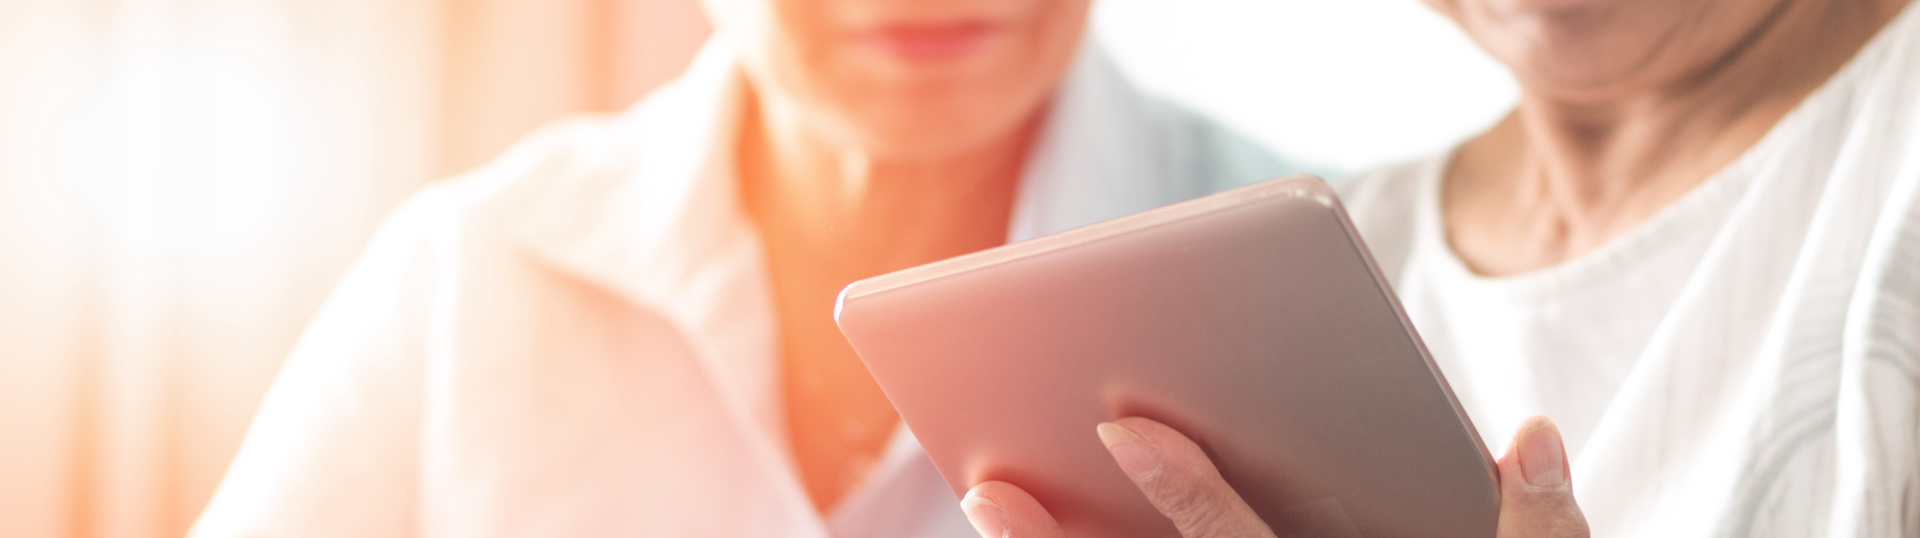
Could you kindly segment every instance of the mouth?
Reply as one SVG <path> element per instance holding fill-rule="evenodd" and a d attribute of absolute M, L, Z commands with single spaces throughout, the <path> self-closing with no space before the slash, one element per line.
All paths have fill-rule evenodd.
<path fill-rule="evenodd" d="M 1005 25 L 985 18 L 958 21 L 931 23 L 899 23 L 882 25 L 860 33 L 859 38 L 862 43 L 884 54 L 912 61 L 937 61 L 958 59 L 984 48 L 997 38 L 1007 33 Z"/>

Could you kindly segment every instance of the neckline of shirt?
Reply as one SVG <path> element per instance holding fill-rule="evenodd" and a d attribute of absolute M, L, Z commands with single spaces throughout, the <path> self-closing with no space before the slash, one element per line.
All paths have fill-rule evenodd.
<path fill-rule="evenodd" d="M 1454 154 L 1450 153 L 1420 170 L 1416 198 L 1415 257 L 1433 256 L 1440 277 L 1467 287 L 1517 298 L 1539 297 L 1557 290 L 1591 284 L 1607 279 L 1636 260 L 1673 246 L 1675 242 L 1674 231 L 1701 224 L 1702 219 L 1722 217 L 1754 174 L 1745 173 L 1751 166 L 1730 166 L 1704 180 L 1684 195 L 1626 233 L 1609 240 L 1600 247 L 1549 267 L 1508 275 L 1491 276 L 1476 272 L 1462 259 L 1445 235 L 1445 225 L 1438 193 L 1446 169 Z"/>
<path fill-rule="evenodd" d="M 1755 143 L 1725 166 L 1631 230 L 1590 251 L 1552 266 L 1516 274 L 1495 276 L 1483 275 L 1470 268 L 1446 238 L 1438 191 L 1446 172 L 1462 147 L 1458 144 L 1438 158 L 1430 159 L 1416 174 L 1414 257 L 1433 256 L 1443 278 L 1488 292 L 1519 298 L 1536 298 L 1568 287 L 1586 285 L 1613 276 L 1615 270 L 1644 255 L 1672 245 L 1670 231 L 1707 217 L 1722 217 L 1755 176 L 1781 153 L 1776 148 L 1790 147 L 1807 133 L 1807 127 L 1822 116 L 1814 111 L 1850 94 L 1869 57 L 1878 57 L 1898 27 L 1915 24 L 1920 18 L 1911 4 L 1830 77 L 1779 120 Z"/>
<path fill-rule="evenodd" d="M 1472 271 L 1446 238 L 1438 192 L 1446 171 L 1462 146 L 1456 145 L 1438 158 L 1430 159 L 1416 174 L 1414 257 L 1435 256 L 1443 277 L 1490 292 L 1498 292 L 1517 297 L 1537 297 L 1565 287 L 1583 285 L 1612 275 L 1610 269 L 1667 245 L 1667 231 L 1706 215 L 1712 204 L 1729 202 L 1745 191 L 1752 178 L 1781 152 L 1774 149 L 1798 142 L 1823 115 L 1818 109 L 1830 108 L 1856 91 L 1858 80 L 1872 72 L 1870 64 L 1888 53 L 1894 39 L 1912 26 L 1920 26 L 1920 1 L 1910 2 L 1838 69 L 1770 128 L 1760 140 L 1674 202 L 1628 232 L 1591 251 L 1546 268 L 1509 275 L 1489 276 Z"/>

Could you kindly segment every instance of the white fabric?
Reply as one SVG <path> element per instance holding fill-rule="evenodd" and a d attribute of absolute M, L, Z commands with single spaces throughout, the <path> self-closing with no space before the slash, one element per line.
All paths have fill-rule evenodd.
<path fill-rule="evenodd" d="M 752 225 L 738 211 L 728 149 L 741 96 L 729 38 L 716 36 L 686 75 L 620 116 L 566 121 L 529 138 L 499 160 L 463 178 L 428 188 L 395 212 L 315 321 L 273 387 L 217 496 L 195 527 L 193 536 L 794 536 L 972 536 L 952 494 L 903 427 L 874 476 L 827 519 L 816 514 L 791 468 L 779 408 L 777 338 L 762 253 Z M 1018 194 L 1009 238 L 1016 240 L 1114 217 L 1286 172 L 1272 156 L 1209 122 L 1136 92 L 1093 47 L 1085 47 L 1056 98 Z"/>
<path fill-rule="evenodd" d="M 1399 292 L 1405 307 L 1491 450 L 1503 451 L 1520 420 L 1537 413 L 1557 419 L 1567 436 L 1575 494 L 1598 537 L 1657 536 L 1911 537 L 1920 534 L 1920 207 L 1920 9 L 1910 6 L 1833 77 L 1734 162 L 1633 232 L 1559 267 L 1492 279 L 1472 274 L 1444 241 L 1437 194 L 1447 157 L 1381 170 L 1343 183 L 1344 198 L 1362 235 Z"/>
<path fill-rule="evenodd" d="M 1406 307 L 1419 312 L 1421 331 L 1428 346 L 1458 360 L 1446 372 L 1455 388 L 1486 387 L 1490 390 L 1463 390 L 1492 451 L 1500 453 L 1525 419 L 1537 415 L 1552 417 L 1562 430 L 1568 452 L 1577 455 L 1677 296 L 1752 176 L 1731 171 L 1714 176 L 1645 224 L 1591 253 L 1552 268 L 1504 278 L 1476 275 L 1453 253 L 1442 233 L 1437 189 L 1444 159 L 1425 161 L 1415 198 L 1415 231 L 1399 290 Z"/>

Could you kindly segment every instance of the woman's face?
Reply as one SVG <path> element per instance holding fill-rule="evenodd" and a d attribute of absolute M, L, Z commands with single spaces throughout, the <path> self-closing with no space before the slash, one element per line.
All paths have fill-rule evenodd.
<path fill-rule="evenodd" d="M 1571 100 L 1601 100 L 1668 85 L 1685 83 L 1691 75 L 1705 72 L 1728 58 L 1744 39 L 1751 37 L 1785 4 L 1785 0 L 1426 0 L 1432 7 L 1453 19 L 1488 52 L 1507 65 L 1525 88 L 1536 94 Z"/>
<path fill-rule="evenodd" d="M 792 104 L 808 128 L 882 158 L 935 158 L 967 152 L 1019 127 L 1039 110 L 1068 67 L 1082 35 L 1090 0 L 705 0 L 716 26 L 745 40 L 744 68 L 757 91 Z"/>

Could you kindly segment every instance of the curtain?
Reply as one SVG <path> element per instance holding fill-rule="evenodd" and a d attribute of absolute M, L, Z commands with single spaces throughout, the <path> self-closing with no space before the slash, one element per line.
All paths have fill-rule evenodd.
<path fill-rule="evenodd" d="M 562 114 L 621 108 L 683 68 L 708 30 L 693 0 L 0 0 L 0 537 L 138 537 L 182 535 L 207 500 L 246 430 L 256 404 L 305 323 L 387 209 L 424 182 L 479 165 L 535 126 Z"/>

